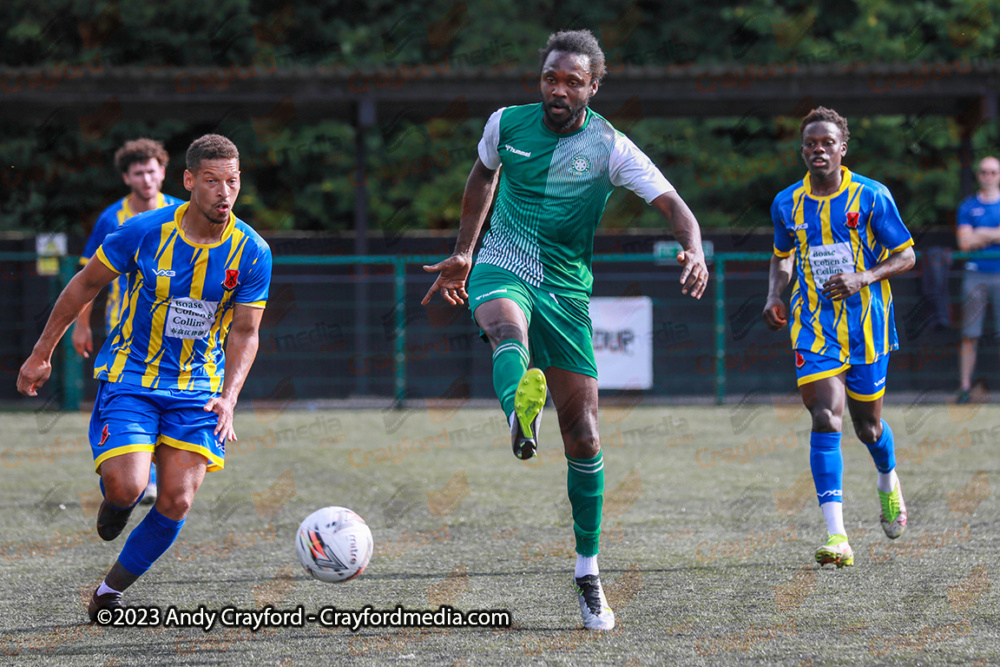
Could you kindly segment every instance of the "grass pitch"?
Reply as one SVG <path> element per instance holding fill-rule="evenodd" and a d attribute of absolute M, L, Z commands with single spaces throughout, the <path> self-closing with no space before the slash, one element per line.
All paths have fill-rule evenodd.
<path fill-rule="evenodd" d="M 992 584 L 1000 569 L 996 485 L 1000 480 L 1000 408 L 991 405 L 887 407 L 885 417 L 895 430 L 900 476 L 911 519 L 906 534 L 892 543 L 881 533 L 873 464 L 865 448 L 851 434 L 845 440 L 845 515 L 856 566 L 819 569 L 811 557 L 826 535 L 808 471 L 808 417 L 799 405 L 769 404 L 714 408 L 608 408 L 601 411 L 607 485 L 601 559 L 602 580 L 619 622 L 611 634 L 584 633 L 571 579 L 574 556 L 566 471 L 553 412 L 542 426 L 542 455 L 530 464 L 513 459 L 504 422 L 496 409 L 240 412 L 236 422 L 241 441 L 229 445 L 225 471 L 209 474 L 178 541 L 126 595 L 129 604 L 218 608 L 374 608 L 510 610 L 513 629 L 399 628 L 330 629 L 314 625 L 259 630 L 174 628 L 114 629 L 88 625 L 82 604 L 115 558 L 125 538 L 103 544 L 92 528 L 99 497 L 82 415 L 4 414 L 0 510 L 1 662 L 21 664 L 341 664 L 891 664 L 996 664 L 1000 661 L 999 592 Z M 324 504 L 349 506 L 369 521 L 377 547 L 362 577 L 336 586 L 310 579 L 296 561 L 293 537 L 300 520 Z"/>

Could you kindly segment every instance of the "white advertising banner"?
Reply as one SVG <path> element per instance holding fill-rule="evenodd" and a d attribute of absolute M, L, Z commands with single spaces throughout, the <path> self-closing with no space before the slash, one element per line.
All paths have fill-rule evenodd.
<path fill-rule="evenodd" d="M 653 308 L 652 299 L 648 297 L 625 297 L 621 298 L 593 298 L 590 303 L 590 314 L 594 327 L 593 342 L 598 372 L 599 389 L 650 389 L 653 383 L 652 327 L 653 323 Z"/>

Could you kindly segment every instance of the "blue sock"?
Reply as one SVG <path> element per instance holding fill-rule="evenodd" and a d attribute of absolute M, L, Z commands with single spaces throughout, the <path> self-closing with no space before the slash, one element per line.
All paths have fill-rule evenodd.
<path fill-rule="evenodd" d="M 812 432 L 810 440 L 811 449 L 810 454 L 810 464 L 818 499 L 820 504 L 833 501 L 842 503 L 843 458 L 841 447 L 841 433 L 822 433 Z"/>
<path fill-rule="evenodd" d="M 107 504 L 113 509 L 119 511 L 123 511 L 134 507 L 141 501 L 145 494 L 145 489 L 143 489 L 138 498 L 132 504 L 127 507 L 123 508 L 119 508 L 109 503 Z M 106 500 L 106 494 L 105 487 L 103 482 L 103 478 L 99 478 L 99 485 L 102 495 Z"/>
<path fill-rule="evenodd" d="M 893 431 L 884 419 L 881 420 L 882 428 L 882 433 L 880 437 L 875 443 L 871 444 L 865 443 L 878 471 L 883 474 L 887 474 L 895 468 L 896 464 L 894 453 L 894 440 Z"/>
<path fill-rule="evenodd" d="M 144 574 L 157 559 L 171 547 L 186 520 L 177 521 L 171 520 L 159 513 L 154 506 L 142 521 L 131 532 L 118 558 L 122 566 L 129 572 L 136 576 Z"/>

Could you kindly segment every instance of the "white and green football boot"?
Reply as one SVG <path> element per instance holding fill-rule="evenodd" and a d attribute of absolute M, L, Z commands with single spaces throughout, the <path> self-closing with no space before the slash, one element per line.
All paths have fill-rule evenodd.
<path fill-rule="evenodd" d="M 848 543 L 847 535 L 835 534 L 829 536 L 827 543 L 816 551 L 815 558 L 816 562 L 823 566 L 827 564 L 834 564 L 839 568 L 846 566 L 853 566 L 854 562 L 852 550 Z"/>
<path fill-rule="evenodd" d="M 515 418 L 512 425 L 512 447 L 514 455 L 519 459 L 526 460 L 534 456 L 538 448 L 538 433 L 543 409 L 547 394 L 547 387 L 545 375 L 540 369 L 530 368 L 522 375 L 515 393 Z"/>
<path fill-rule="evenodd" d="M 595 575 L 586 575 L 586 576 L 574 579 L 574 588 L 577 593 L 585 629 L 591 630 L 608 631 L 615 627 L 615 615 L 606 600 L 599 577 Z"/>

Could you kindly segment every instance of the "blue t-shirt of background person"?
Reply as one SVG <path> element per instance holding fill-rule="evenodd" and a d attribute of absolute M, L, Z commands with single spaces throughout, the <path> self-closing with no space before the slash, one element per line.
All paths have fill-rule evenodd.
<path fill-rule="evenodd" d="M 1000 201 L 986 204 L 980 201 L 977 194 L 966 199 L 958 209 L 957 218 L 957 225 L 968 225 L 974 228 L 995 228 L 1000 227 Z M 971 270 L 992 273 L 1000 273 L 1000 259 L 982 259 L 984 260 L 969 261 L 966 266 L 967 270 Z M 980 250 L 1000 251 L 1000 244 L 993 244 Z"/>

